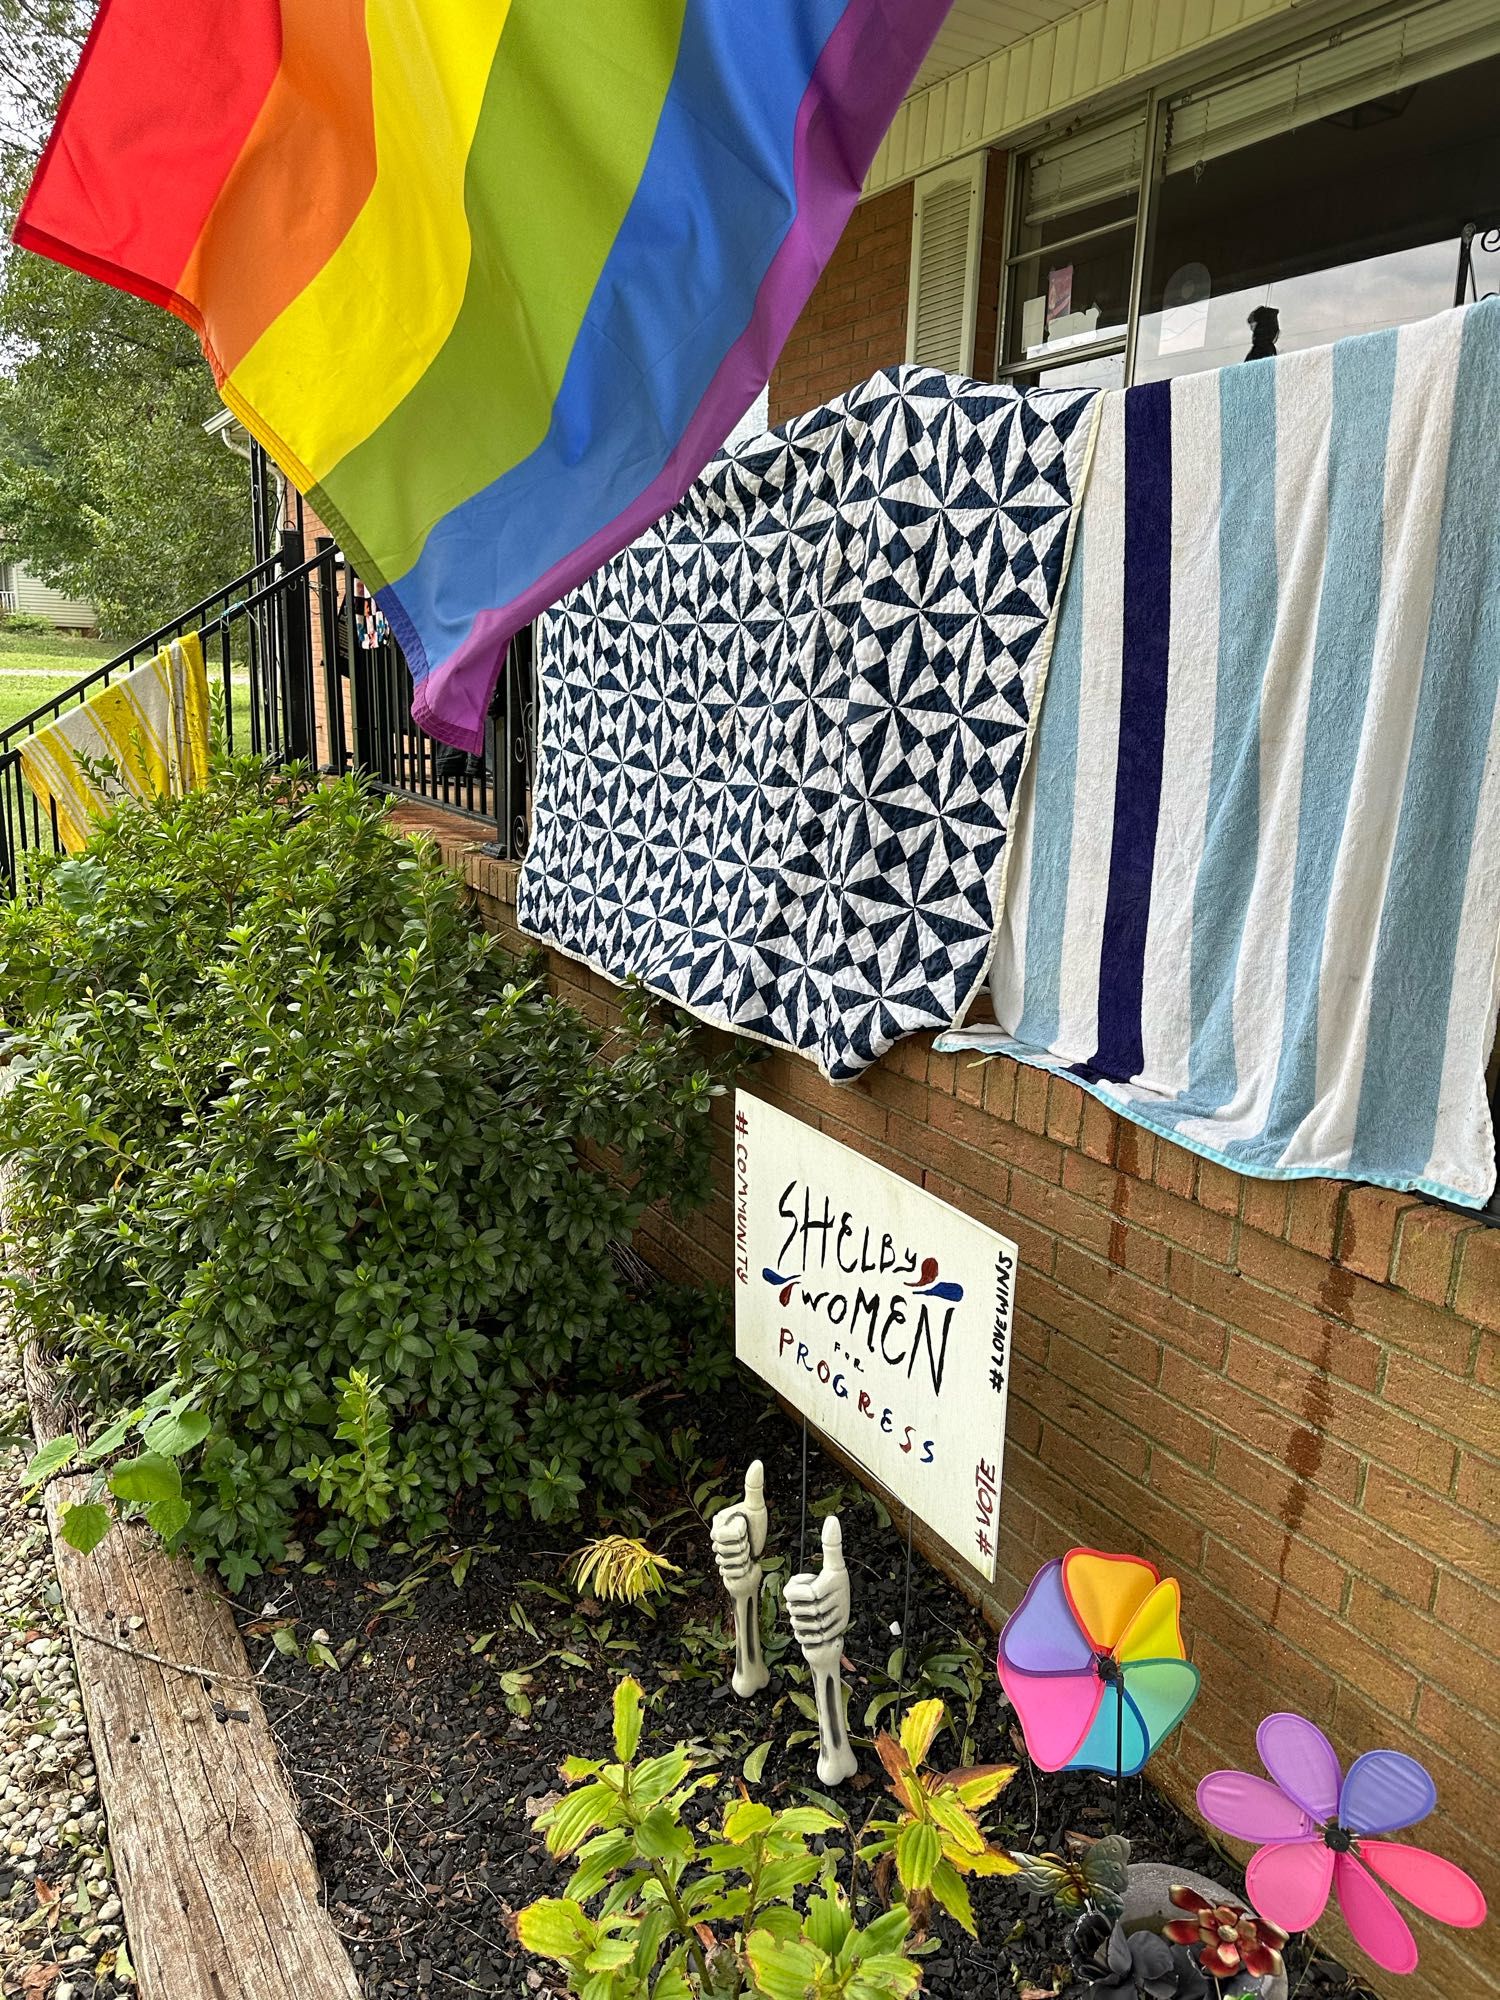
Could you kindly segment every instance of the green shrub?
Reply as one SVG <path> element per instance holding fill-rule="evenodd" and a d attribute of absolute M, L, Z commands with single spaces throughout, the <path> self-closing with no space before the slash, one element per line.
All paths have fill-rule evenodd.
<path fill-rule="evenodd" d="M 11 633 L 33 635 L 55 635 L 58 629 L 52 620 L 40 613 L 16 611 L 0 614 L 0 627 Z"/>
<path fill-rule="evenodd" d="M 607 1038 L 545 992 L 467 913 L 462 888 L 428 845 L 400 838 L 354 782 L 324 787 L 244 761 L 220 767 L 211 788 L 170 805 L 126 808 L 102 825 L 86 856 L 46 868 L 38 901 L 0 906 L 0 1015 L 19 1029 L 15 1087 L 0 1095 L 0 1148 L 13 1156 L 6 1286 L 25 1329 L 65 1366 L 71 1392 L 95 1420 L 127 1413 L 116 1447 L 170 1413 L 204 1420 L 204 1434 L 155 1457 L 154 1480 L 178 1476 L 187 1519 L 174 1538 L 239 1578 L 282 1554 L 300 1515 L 317 1505 L 323 1549 L 362 1561 L 389 1520 L 413 1538 L 439 1532 L 460 1495 L 479 1487 L 489 1508 L 571 1517 L 587 1496 L 624 1494 L 657 1449 L 637 1393 L 666 1379 L 704 1390 L 729 1366 L 721 1305 L 631 1297 L 610 1255 L 655 1198 L 691 1203 L 707 1193 L 710 1101 L 724 1087 L 690 1032 L 630 999 L 623 1029 Z"/>

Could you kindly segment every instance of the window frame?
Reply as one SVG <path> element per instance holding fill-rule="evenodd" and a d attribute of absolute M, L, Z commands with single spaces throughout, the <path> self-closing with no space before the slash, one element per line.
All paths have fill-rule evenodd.
<path fill-rule="evenodd" d="M 1123 387 L 1135 384 L 1143 294 L 1154 245 L 1171 105 L 1186 93 L 1222 88 L 1307 57 L 1341 37 L 1410 17 L 1417 10 L 1409 0 L 1393 0 L 1391 5 L 1351 9 L 1347 17 L 1282 41 L 1265 39 L 1235 62 L 1207 54 L 1157 79 L 1147 90 L 1092 109 L 1095 114 L 1042 125 L 1010 144 L 1003 235 L 1006 252 L 1001 268 L 991 378 L 1002 383 L 1038 373 L 1040 369 L 1123 356 Z M 1005 360 L 1016 318 L 1011 307 L 1012 275 L 1017 265 L 1040 252 L 1020 248 L 1024 189 L 1031 156 L 1064 137 L 1105 129 L 1130 118 L 1139 109 L 1144 129 L 1124 334 L 1064 349 L 1054 365 L 1025 357 Z M 1045 249 L 1058 249 L 1130 226 L 1126 220 L 1058 240 Z M 1468 65 L 1462 60 L 1435 74 L 1448 74 Z"/>

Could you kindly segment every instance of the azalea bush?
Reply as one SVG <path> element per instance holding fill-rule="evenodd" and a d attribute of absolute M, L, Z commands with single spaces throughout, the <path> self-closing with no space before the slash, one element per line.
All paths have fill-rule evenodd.
<path fill-rule="evenodd" d="M 12 1030 L 12 1088 L 0 1094 L 0 1149 L 11 1157 L 5 1286 L 24 1329 L 64 1368 L 69 1392 L 95 1422 L 74 1449 L 98 1474 L 89 1506 L 156 1510 L 156 1525 L 239 1580 L 310 1527 L 323 1551 L 361 1561 L 390 1523 L 412 1539 L 437 1533 L 471 1488 L 493 1509 L 563 1518 L 626 1492 L 659 1450 L 645 1392 L 664 1383 L 704 1393 L 731 1367 L 719 1302 L 696 1295 L 632 1296 L 613 1258 L 649 1202 L 694 1203 L 708 1192 L 709 1106 L 724 1082 L 692 1031 L 629 999 L 622 1029 L 607 1036 L 546 993 L 538 977 L 481 930 L 432 847 L 400 837 L 355 781 L 324 785 L 241 761 L 220 766 L 209 789 L 168 805 L 126 807 L 101 826 L 86 855 L 45 869 L 36 898 L 0 907 L 0 1014 Z"/>

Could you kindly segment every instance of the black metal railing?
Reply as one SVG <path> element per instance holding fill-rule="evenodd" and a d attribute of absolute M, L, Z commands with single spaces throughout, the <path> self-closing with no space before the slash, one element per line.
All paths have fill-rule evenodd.
<path fill-rule="evenodd" d="M 59 851 L 57 816 L 30 791 L 21 770 L 20 749 L 25 740 L 145 663 L 174 638 L 200 633 L 221 738 L 231 752 L 249 751 L 275 763 L 307 762 L 329 775 L 359 768 L 376 788 L 394 799 L 419 802 L 489 829 L 488 851 L 516 859 L 525 849 L 535 745 L 535 700 L 530 631 L 513 642 L 488 716 L 483 750 L 472 755 L 443 746 L 420 729 L 411 715 L 411 678 L 399 646 L 362 614 L 361 592 L 339 549 L 325 538 L 308 557 L 300 530 L 284 530 L 278 550 L 0 731 L 0 885 L 13 891 L 24 878 L 27 855 Z"/>

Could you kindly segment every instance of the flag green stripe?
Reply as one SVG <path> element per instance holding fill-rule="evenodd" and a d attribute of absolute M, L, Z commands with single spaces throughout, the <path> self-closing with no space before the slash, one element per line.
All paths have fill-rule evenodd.
<path fill-rule="evenodd" d="M 573 345 L 610 250 L 639 184 L 677 60 L 686 0 L 642 8 L 637 0 L 514 0 L 489 79 L 466 172 L 465 199 L 474 251 L 464 301 L 448 339 L 420 380 L 372 435 L 344 456 L 319 485 L 331 515 L 358 518 L 362 546 L 373 562 L 372 587 L 411 568 L 435 522 L 532 453 L 546 435 Z"/>

